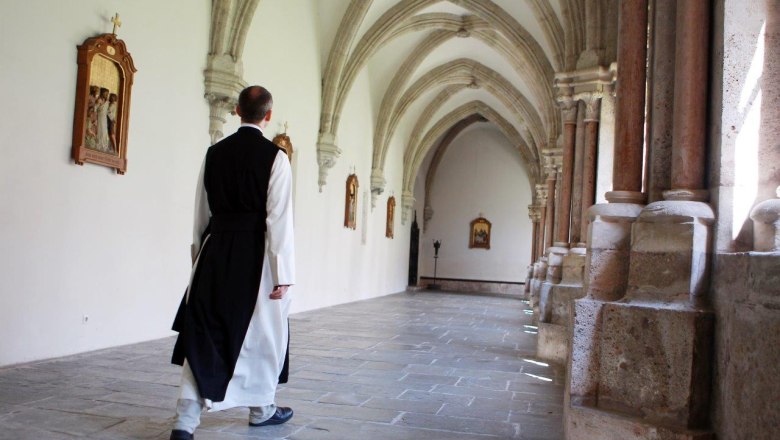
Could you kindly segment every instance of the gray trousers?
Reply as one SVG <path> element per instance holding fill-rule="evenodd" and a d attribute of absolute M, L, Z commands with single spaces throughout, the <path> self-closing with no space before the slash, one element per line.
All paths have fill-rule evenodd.
<path fill-rule="evenodd" d="M 173 428 L 175 430 L 182 430 L 190 433 L 194 433 L 195 429 L 199 426 L 201 414 L 204 406 L 201 401 L 186 399 L 179 399 L 177 404 L 176 413 L 176 419 Z M 250 407 L 249 422 L 255 424 L 264 422 L 273 416 L 276 410 L 276 406 L 273 404 L 260 407 Z"/>

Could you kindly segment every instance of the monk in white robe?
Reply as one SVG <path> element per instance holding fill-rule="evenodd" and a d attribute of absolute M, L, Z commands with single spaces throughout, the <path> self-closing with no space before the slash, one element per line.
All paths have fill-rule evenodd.
<path fill-rule="evenodd" d="M 209 149 L 203 164 L 198 182 L 193 243 L 193 268 L 189 285 L 174 323 L 174 329 L 180 333 L 174 351 L 173 362 L 183 366 L 181 388 L 174 428 L 170 438 L 176 440 L 192 439 L 203 409 L 217 411 L 239 406 L 250 408 L 249 425 L 258 426 L 284 423 L 292 417 L 292 409 L 275 406 L 276 384 L 286 382 L 289 340 L 288 315 L 290 304 L 287 288 L 294 283 L 294 263 L 291 168 L 286 153 L 262 135 L 261 129 L 270 120 L 272 97 L 263 87 L 253 86 L 242 91 L 236 111 L 242 118 L 241 128 Z"/>

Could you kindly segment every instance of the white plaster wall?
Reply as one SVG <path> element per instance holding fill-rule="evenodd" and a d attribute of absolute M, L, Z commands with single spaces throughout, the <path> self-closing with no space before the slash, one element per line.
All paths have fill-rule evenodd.
<path fill-rule="evenodd" d="M 0 293 L 0 366 L 166 336 L 188 278 L 193 191 L 202 154 L 208 144 L 208 108 L 202 96 L 211 2 L 204 0 L 140 0 L 129 2 L 116 0 L 40 1 L 0 3 L 0 57 L 3 61 L 0 79 L 0 153 Z M 76 46 L 88 37 L 112 30 L 107 18 L 118 11 L 124 23 L 118 33 L 127 44 L 138 69 L 133 89 L 128 142 L 128 172 L 123 177 L 104 167 L 89 164 L 77 167 L 70 158 L 76 78 Z"/>
<path fill-rule="evenodd" d="M 373 212 L 369 206 L 367 222 L 363 221 L 364 196 L 369 193 L 373 135 L 375 116 L 371 98 L 372 83 L 366 68 L 359 74 L 345 104 L 337 134 L 337 142 L 342 154 L 329 172 L 328 183 L 319 191 L 316 146 L 319 129 L 321 102 L 321 73 L 327 61 L 327 53 L 321 45 L 330 46 L 334 25 L 329 20 L 342 18 L 317 14 L 318 2 L 310 0 L 287 0 L 283 2 L 261 1 L 247 39 L 244 58 L 244 77 L 248 83 L 265 85 L 274 95 L 273 119 L 265 133 L 270 138 L 276 135 L 285 121 L 290 123 L 288 133 L 294 146 L 297 284 L 290 290 L 294 297 L 292 312 L 298 312 L 402 291 L 406 286 L 408 258 L 408 227 L 400 225 L 401 203 L 400 199 L 402 151 L 396 144 L 391 145 L 386 167 L 387 192 L 380 196 Z M 358 228 L 354 230 L 343 228 L 345 182 L 353 168 L 359 179 Z M 395 239 L 385 239 L 386 200 L 392 190 L 396 196 Z M 238 120 L 234 117 L 224 132 L 230 133 L 238 126 Z"/>
<path fill-rule="evenodd" d="M 518 282 L 523 281 L 530 258 L 532 225 L 527 214 L 527 207 L 531 202 L 531 190 L 519 154 L 498 129 L 488 123 L 477 123 L 464 130 L 451 144 L 439 165 L 431 193 L 431 204 L 434 210 L 434 215 L 421 237 L 420 272 L 421 276 L 433 276 L 433 240 L 440 239 L 442 243 L 438 265 L 438 276 L 448 278 Z M 491 249 L 469 249 L 470 222 L 481 213 L 492 223 Z M 424 182 L 428 166 L 424 166 L 417 179 Z M 417 194 L 418 202 L 422 202 L 423 193 Z M 422 212 L 418 210 L 418 217 L 421 221 Z"/>

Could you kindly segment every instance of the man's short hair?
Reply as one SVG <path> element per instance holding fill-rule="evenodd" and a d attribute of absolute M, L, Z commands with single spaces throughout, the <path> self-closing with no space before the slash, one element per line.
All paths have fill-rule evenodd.
<path fill-rule="evenodd" d="M 258 122 L 265 118 L 266 114 L 271 110 L 273 103 L 272 95 L 268 90 L 263 87 L 255 85 L 246 88 L 240 93 L 238 103 L 242 119 L 249 122 Z"/>

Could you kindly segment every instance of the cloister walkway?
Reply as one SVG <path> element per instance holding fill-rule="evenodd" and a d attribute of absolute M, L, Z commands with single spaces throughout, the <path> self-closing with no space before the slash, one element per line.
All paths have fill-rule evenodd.
<path fill-rule="evenodd" d="M 431 292 L 404 293 L 292 315 L 291 381 L 278 392 L 277 404 L 294 407 L 295 417 L 285 426 L 249 428 L 246 409 L 204 414 L 196 440 L 283 439 L 454 440 L 473 439 L 533 439 L 558 440 L 562 438 L 563 369 L 535 360 L 536 332 L 527 303 L 514 297 Z M 0 370 L 0 439 L 168 439 L 177 393 L 179 367 L 168 364 L 174 338 L 165 339 Z"/>

